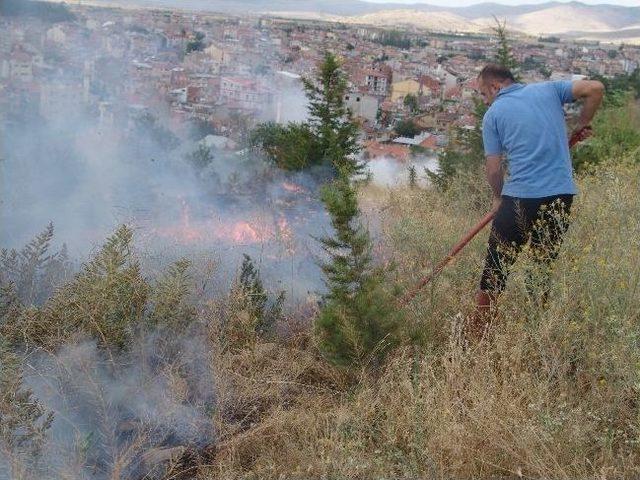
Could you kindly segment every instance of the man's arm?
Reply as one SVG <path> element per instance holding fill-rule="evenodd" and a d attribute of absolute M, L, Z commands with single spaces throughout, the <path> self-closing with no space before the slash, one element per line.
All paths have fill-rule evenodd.
<path fill-rule="evenodd" d="M 500 204 L 501 200 L 501 194 L 504 182 L 504 168 L 502 160 L 502 155 L 486 155 L 486 178 L 492 190 L 493 196 L 493 210 L 496 211 Z"/>
<path fill-rule="evenodd" d="M 579 80 L 572 83 L 571 91 L 575 100 L 583 100 L 583 104 L 574 133 L 579 131 L 590 124 L 594 116 L 596 111 L 601 104 L 604 93 L 604 86 L 600 81 L 588 80 Z"/>

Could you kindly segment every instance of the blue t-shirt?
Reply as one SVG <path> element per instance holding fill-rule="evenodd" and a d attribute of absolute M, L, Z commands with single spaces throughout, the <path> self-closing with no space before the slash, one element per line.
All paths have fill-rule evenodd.
<path fill-rule="evenodd" d="M 502 191 L 502 195 L 524 198 L 537 198 L 563 194 L 576 194 L 577 190 L 573 178 L 573 172 L 568 144 L 563 104 L 575 101 L 572 94 L 572 81 L 553 81 L 525 85 L 516 83 L 501 89 L 493 103 L 484 115 L 482 129 L 484 147 L 486 155 L 494 155 L 505 154 L 507 162 L 507 175 Z"/>

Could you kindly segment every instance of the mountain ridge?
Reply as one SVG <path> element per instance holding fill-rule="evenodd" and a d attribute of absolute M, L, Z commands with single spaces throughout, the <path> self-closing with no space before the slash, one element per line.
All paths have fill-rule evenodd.
<path fill-rule="evenodd" d="M 567 2 L 552 1 L 539 4 L 507 5 L 494 2 L 485 2 L 463 7 L 448 7 L 425 4 L 389 3 L 382 4 L 355 0 L 243 0 L 90 0 L 95 5 L 152 8 L 174 8 L 182 10 L 209 11 L 236 15 L 249 13 L 275 15 L 286 18 L 328 21 L 379 26 L 383 27 L 408 26 L 436 31 L 475 32 L 487 31 L 490 26 L 495 24 L 494 16 L 506 21 L 510 30 L 530 35 L 554 35 L 578 38 L 603 40 L 603 32 L 613 32 L 612 40 L 640 42 L 635 32 L 640 26 L 640 6 L 634 7 L 607 4 L 589 5 L 577 1 Z"/>

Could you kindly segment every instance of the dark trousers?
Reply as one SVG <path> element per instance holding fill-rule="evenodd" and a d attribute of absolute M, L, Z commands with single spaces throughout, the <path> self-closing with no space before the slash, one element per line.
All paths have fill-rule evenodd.
<path fill-rule="evenodd" d="M 496 294 L 501 292 L 505 287 L 509 270 L 524 245 L 530 242 L 533 257 L 537 263 L 547 266 L 556 258 L 564 235 L 569 226 L 568 217 L 574 195 L 557 195 L 543 198 L 518 198 L 502 195 L 502 202 L 493 221 L 488 245 L 488 249 L 480 285 L 481 290 Z M 544 292 L 546 298 L 546 288 Z"/>

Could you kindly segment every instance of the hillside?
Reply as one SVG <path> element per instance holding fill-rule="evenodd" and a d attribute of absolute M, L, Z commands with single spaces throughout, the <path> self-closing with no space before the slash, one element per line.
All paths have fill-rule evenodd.
<path fill-rule="evenodd" d="M 219 12 L 231 14 L 272 14 L 280 17 L 318 20 L 380 26 L 409 26 L 442 32 L 460 31 L 469 32 L 487 31 L 492 24 L 494 15 L 507 20 L 509 28 L 531 35 L 548 34 L 570 36 L 575 38 L 635 42 L 638 38 L 631 30 L 640 27 L 640 7 L 627 7 L 604 4 L 588 5 L 578 2 L 549 2 L 532 5 L 510 6 L 493 3 L 481 3 L 465 7 L 444 7 L 425 4 L 373 3 L 356 0 L 322 2 L 311 0 L 280 0 L 273 2 L 254 0 L 243 2 L 232 0 L 135 0 L 130 2 L 122 0 L 85 0 L 85 4 L 106 5 L 116 5 L 124 7 L 167 8 Z M 608 38 L 606 32 L 615 33 Z"/>
<path fill-rule="evenodd" d="M 417 329 L 428 338 L 426 349 L 407 348 L 399 350 L 378 377 L 358 373 L 356 385 L 345 389 L 343 373 L 318 363 L 311 365 L 307 348 L 295 341 L 279 352 L 274 344 L 256 344 L 224 360 L 225 374 L 238 377 L 233 386 L 223 382 L 223 396 L 234 399 L 236 419 L 251 414 L 251 426 L 224 424 L 225 440 L 200 478 L 447 478 L 630 478 L 639 474 L 637 383 L 638 379 L 637 316 L 640 309 L 640 245 L 626 241 L 640 235 L 636 193 L 640 171 L 636 167 L 610 167 L 580 181 L 581 194 L 575 206 L 573 224 L 555 271 L 551 301 L 545 310 L 528 301 L 523 282 L 526 260 L 519 264 L 503 303 L 501 318 L 491 343 L 466 352 L 460 348 L 461 312 L 467 311 L 483 258 L 486 233 L 410 307 L 406 325 Z M 397 263 L 398 278 L 408 286 L 414 283 L 421 265 L 432 265 L 483 212 L 484 196 L 474 192 L 475 179 L 462 180 L 446 197 L 429 191 L 366 189 L 362 199 L 375 212 L 383 211 L 386 253 Z"/>
<path fill-rule="evenodd" d="M 548 304 L 539 303 L 542 275 L 525 249 L 512 274 L 489 340 L 465 350 L 461 333 L 483 263 L 487 231 L 482 232 L 442 274 L 403 309 L 402 342 L 380 366 L 365 362 L 349 368 L 334 366 L 319 350 L 312 328 L 317 309 L 312 302 L 276 311 L 269 335 L 255 328 L 256 307 L 264 316 L 267 296 L 255 267 L 245 265 L 227 293 L 212 297 L 203 295 L 215 257 L 179 262 L 145 271 L 148 253 L 133 247 L 134 231 L 121 226 L 66 284 L 52 291 L 42 307 L 22 305 L 9 284 L 0 285 L 0 412 L 7 421 L 0 430 L 0 474 L 19 471 L 21 480 L 43 479 L 43 468 L 56 478 L 81 478 L 89 470 L 94 478 L 237 479 L 505 478 L 618 479 L 640 476 L 639 333 L 640 297 L 640 216 L 637 193 L 640 188 L 640 113 L 636 102 L 603 112 L 594 125 L 597 135 L 576 152 L 597 153 L 599 163 L 578 177 L 580 193 L 573 205 L 571 226 L 553 270 Z M 375 257 L 384 270 L 388 289 L 400 295 L 430 269 L 489 207 L 489 193 L 481 172 L 465 172 L 444 192 L 431 188 L 362 186 L 359 203 L 376 235 Z M 52 226 L 24 250 L 26 258 L 46 258 Z M 2 268 L 21 264 L 9 251 L 2 250 Z"/>

